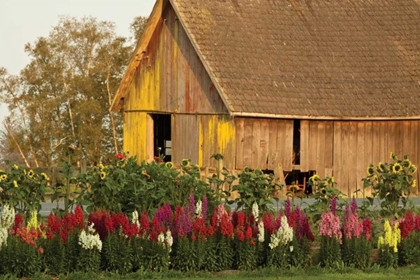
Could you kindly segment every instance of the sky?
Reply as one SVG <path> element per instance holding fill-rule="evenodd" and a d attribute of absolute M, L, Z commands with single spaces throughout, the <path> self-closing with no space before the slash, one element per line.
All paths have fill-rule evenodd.
<path fill-rule="evenodd" d="M 34 43 L 38 37 L 47 37 L 54 26 L 58 24 L 59 20 L 59 16 L 70 16 L 80 19 L 86 16 L 91 16 L 96 18 L 100 21 L 110 21 L 116 23 L 116 35 L 128 37 L 131 35 L 129 27 L 133 19 L 137 16 L 149 16 L 155 3 L 155 0 L 0 0 L 0 67 L 6 68 L 9 73 L 17 76 L 23 68 L 30 62 L 29 58 L 24 51 L 24 47 L 26 43 Z M 0 127 L 3 120 L 9 113 L 6 105 L 0 102 Z"/>

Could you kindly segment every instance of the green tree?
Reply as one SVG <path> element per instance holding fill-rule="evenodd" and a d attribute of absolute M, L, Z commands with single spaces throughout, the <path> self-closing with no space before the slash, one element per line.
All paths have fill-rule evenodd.
<path fill-rule="evenodd" d="M 0 148 L 3 155 L 7 152 L 7 157 L 17 153 L 26 166 L 36 166 L 49 167 L 66 160 L 69 147 L 74 150 L 72 157 L 73 163 L 79 163 L 84 158 L 88 164 L 106 161 L 120 150 L 122 139 L 122 115 L 109 112 L 113 96 L 117 90 L 134 47 L 128 43 L 128 39 L 115 34 L 115 27 L 112 22 L 102 21 L 89 17 L 78 19 L 71 17 L 60 17 L 58 25 L 53 28 L 48 37 L 39 37 L 34 43 L 25 45 L 25 50 L 30 58 L 30 63 L 21 71 L 20 76 L 10 76 L 4 68 L 0 68 L 0 101 L 8 104 L 10 116 L 3 126 Z M 135 20 L 132 25 L 137 35 L 140 31 L 142 23 Z"/>

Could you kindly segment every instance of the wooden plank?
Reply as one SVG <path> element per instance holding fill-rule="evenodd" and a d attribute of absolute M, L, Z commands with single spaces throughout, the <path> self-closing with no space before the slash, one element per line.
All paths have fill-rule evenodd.
<path fill-rule="evenodd" d="M 268 168 L 268 152 L 269 132 L 269 124 L 267 119 L 261 119 L 260 122 L 260 131 L 259 146 L 258 144 L 259 149 L 258 158 L 257 163 L 258 161 L 258 167 L 263 170 Z"/>
<path fill-rule="evenodd" d="M 403 122 L 402 135 L 402 155 L 406 155 L 410 157 L 410 144 L 411 126 L 411 121 L 405 121 Z"/>
<path fill-rule="evenodd" d="M 248 167 L 252 166 L 252 155 L 253 135 L 253 123 L 251 119 L 247 118 L 245 119 L 244 120 L 244 146 L 243 159 L 244 167 L 248 166 Z"/>
<path fill-rule="evenodd" d="M 334 129 L 333 122 L 331 121 L 326 121 L 325 124 L 325 156 L 324 160 L 325 168 L 332 169 L 333 165 L 333 155 Z M 331 176 L 333 176 L 331 172 L 327 174 Z"/>
<path fill-rule="evenodd" d="M 352 198 L 357 188 L 357 162 L 358 164 L 357 157 L 357 122 L 349 122 L 349 132 L 348 155 L 348 167 L 346 170 L 347 174 L 348 172 L 349 192 L 349 198 Z"/>
<path fill-rule="evenodd" d="M 244 126 L 244 119 L 242 118 L 237 118 L 235 119 L 236 129 L 236 161 L 235 165 L 237 169 L 242 169 L 245 167 L 244 162 L 244 139 L 245 135 Z"/>
<path fill-rule="evenodd" d="M 337 183 L 337 188 L 341 190 L 343 185 L 342 180 L 342 168 L 343 170 L 342 161 L 342 142 L 341 137 L 342 131 L 342 122 L 338 121 L 334 121 L 333 125 L 334 125 L 334 147 L 333 168 L 333 172 L 335 180 Z"/>
<path fill-rule="evenodd" d="M 300 131 L 301 136 L 300 139 L 300 171 L 305 172 L 309 171 L 309 121 L 305 120 L 301 120 Z"/>
<path fill-rule="evenodd" d="M 356 165 L 356 189 L 362 191 L 363 189 L 363 185 L 362 178 L 366 177 L 366 169 L 369 165 L 369 164 L 364 157 L 365 153 L 365 123 L 364 121 L 360 121 L 358 122 L 357 123 L 357 138 Z M 358 192 L 354 195 L 357 197 L 363 197 L 362 192 Z"/>
<path fill-rule="evenodd" d="M 350 196 L 349 175 L 349 169 L 351 169 L 350 162 L 350 152 L 349 150 L 350 146 L 349 139 L 350 127 L 350 123 L 345 121 L 343 123 L 342 121 L 341 147 L 342 152 L 341 153 L 342 159 L 342 163 L 341 167 L 342 171 L 341 176 L 341 185 L 340 190 L 344 193 L 349 197 L 352 197 Z"/>
<path fill-rule="evenodd" d="M 258 168 L 261 166 L 259 161 L 260 157 L 260 139 L 261 133 L 260 128 L 261 126 L 260 119 L 253 119 L 253 132 L 252 147 L 251 164 L 248 166 L 253 169 Z"/>
<path fill-rule="evenodd" d="M 147 161 L 151 162 L 154 158 L 154 124 L 153 119 L 150 114 L 147 114 L 146 121 L 147 122 L 146 127 L 147 125 L 146 132 L 146 151 Z"/>
<path fill-rule="evenodd" d="M 397 143 L 396 139 L 397 135 L 396 130 L 396 126 L 395 122 L 390 121 L 388 122 L 387 123 L 387 128 L 388 128 L 386 132 L 388 143 L 388 159 L 390 163 L 392 161 L 389 156 L 392 151 L 395 154 L 400 158 L 401 158 L 401 155 L 397 153 Z"/>
<path fill-rule="evenodd" d="M 315 167 L 316 173 L 322 178 L 326 177 L 325 176 L 325 128 L 325 124 L 323 121 L 319 121 L 317 125 L 317 132 L 314 136 L 316 137 L 316 141 L 317 145 L 316 150 L 316 169 Z"/>
<path fill-rule="evenodd" d="M 381 135 L 379 134 L 380 128 L 380 122 L 374 122 L 376 121 L 372 122 L 372 163 L 373 165 L 377 165 L 382 159 L 382 161 L 385 160 L 381 157 L 382 153 L 380 151 L 380 145 L 377 144 L 380 143 L 381 139 L 379 138 L 384 137 L 385 137 L 385 135 Z"/>
<path fill-rule="evenodd" d="M 309 170 L 316 170 L 317 162 L 317 153 L 318 131 L 318 121 L 310 121 L 309 124 L 309 138 L 308 149 L 309 155 L 308 153 L 309 159 Z"/>
<path fill-rule="evenodd" d="M 378 163 L 373 163 L 373 136 L 372 125 L 372 121 L 366 121 L 365 124 L 365 133 L 364 140 L 365 138 L 364 149 L 364 161 L 366 165 L 366 169 L 372 162 L 372 164 L 376 164 Z M 370 196 L 371 196 L 371 190 L 372 189 L 368 188 L 367 189 L 363 189 L 363 197 Z M 363 176 L 361 177 L 366 177 L 366 171 L 365 171 Z"/>
<path fill-rule="evenodd" d="M 403 143 L 404 134 L 405 126 L 405 122 L 403 121 L 395 121 L 391 123 L 393 123 L 395 134 L 395 152 L 398 156 L 399 159 L 403 159 L 404 154 Z"/>
<path fill-rule="evenodd" d="M 284 121 L 285 133 L 285 141 L 283 147 L 284 147 L 283 154 L 283 166 L 284 170 L 289 171 L 293 170 L 292 169 L 292 163 L 293 145 L 293 141 L 294 125 L 293 120 L 286 120 Z"/>
<path fill-rule="evenodd" d="M 277 143 L 277 120 L 269 120 L 269 133 L 268 154 L 268 164 L 267 168 L 270 170 L 274 170 L 278 160 Z"/>
<path fill-rule="evenodd" d="M 289 170 L 285 170 L 283 165 L 285 161 L 285 146 L 286 132 L 286 128 L 285 121 L 283 120 L 277 120 L 277 141 L 276 139 L 277 145 L 277 159 L 276 159 L 281 166 L 282 170 L 287 171 L 291 171 Z"/>
<path fill-rule="evenodd" d="M 383 121 L 378 121 L 380 122 L 373 122 L 378 128 L 378 143 L 379 147 L 378 149 L 379 153 L 378 155 L 377 162 L 374 162 L 375 165 L 379 163 L 380 162 L 385 162 L 389 154 L 388 140 L 387 131 L 387 122 Z"/>

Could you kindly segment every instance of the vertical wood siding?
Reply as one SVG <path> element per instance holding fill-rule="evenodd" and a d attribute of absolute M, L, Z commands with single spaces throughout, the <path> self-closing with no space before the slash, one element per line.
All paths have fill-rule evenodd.
<path fill-rule="evenodd" d="M 248 167 L 253 169 L 274 170 L 279 163 L 285 171 L 292 171 L 293 137 L 293 120 L 260 119 L 258 118 L 238 118 L 235 120 L 236 132 L 236 168 L 241 169 Z"/>
<path fill-rule="evenodd" d="M 128 153 L 131 156 L 137 156 L 137 159 L 140 161 L 144 159 L 148 159 L 147 148 L 147 141 L 146 137 L 147 133 L 147 113 L 132 113 L 124 115 L 124 124 L 123 137 L 124 141 L 123 146 L 124 152 Z"/>
<path fill-rule="evenodd" d="M 199 124 L 197 115 L 174 115 L 172 123 L 173 123 L 172 128 L 172 161 L 178 165 L 184 158 L 190 159 L 192 164 L 198 164 L 199 136 Z"/>
<path fill-rule="evenodd" d="M 199 149 L 198 162 L 200 166 L 216 166 L 216 161 L 210 158 L 212 155 L 218 153 L 222 154 L 224 158 L 223 162 L 225 167 L 231 169 L 235 169 L 235 127 L 233 119 L 229 116 L 221 115 L 201 115 L 199 118 Z"/>
<path fill-rule="evenodd" d="M 362 193 L 355 193 L 356 189 L 363 190 L 362 178 L 366 177 L 366 170 L 370 163 L 376 165 L 380 162 L 391 162 L 390 153 L 394 152 L 401 160 L 404 155 L 408 155 L 411 161 L 417 165 L 420 158 L 418 154 L 420 140 L 419 121 L 314 121 L 302 120 L 301 125 L 301 162 L 300 167 L 301 171 L 313 170 L 322 177 L 333 175 L 339 189 L 349 197 L 361 197 Z M 365 195 L 370 195 L 370 189 L 367 189 Z M 327 174 L 328 170 L 332 170 L 332 174 Z M 418 181 L 418 173 L 415 177 Z"/>

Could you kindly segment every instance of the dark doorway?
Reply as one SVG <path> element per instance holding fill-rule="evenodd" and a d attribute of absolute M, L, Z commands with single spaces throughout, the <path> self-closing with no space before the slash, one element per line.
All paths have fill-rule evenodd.
<path fill-rule="evenodd" d="M 153 138 L 154 148 L 154 157 L 162 157 L 165 162 L 171 161 L 172 152 L 171 129 L 171 115 L 167 114 L 152 114 L 154 134 L 154 140 Z"/>

